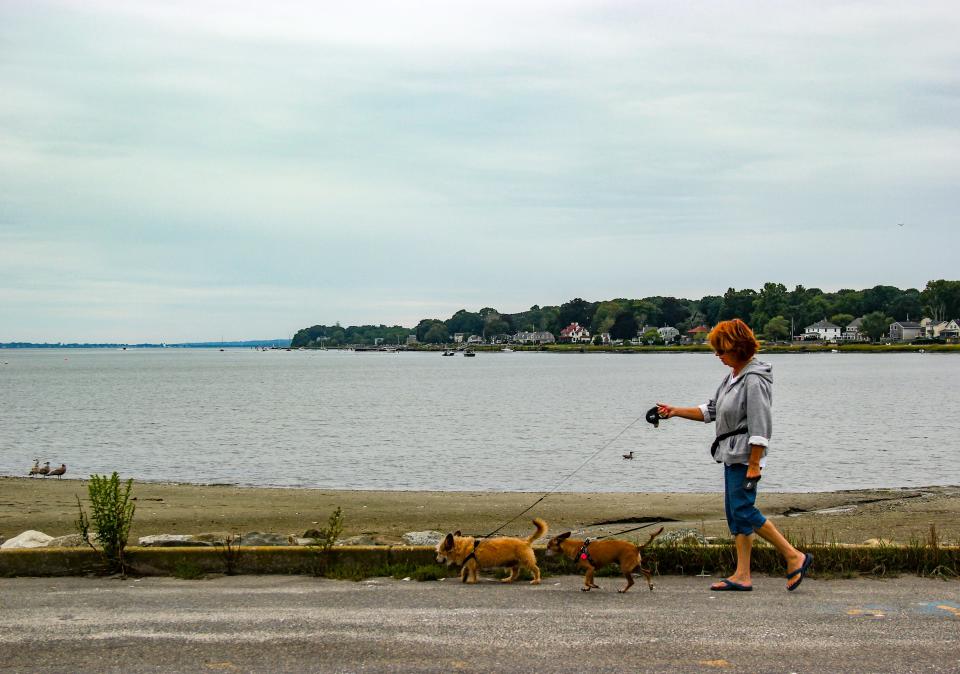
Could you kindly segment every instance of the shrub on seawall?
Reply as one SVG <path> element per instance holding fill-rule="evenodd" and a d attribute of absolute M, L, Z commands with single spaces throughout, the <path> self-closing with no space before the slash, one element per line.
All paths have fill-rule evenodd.
<path fill-rule="evenodd" d="M 88 519 L 78 496 L 77 501 L 79 513 L 76 525 L 83 539 L 94 549 L 100 553 L 108 572 L 126 574 L 128 568 L 125 557 L 125 551 L 136 506 L 130 499 L 133 480 L 129 479 L 123 487 L 116 471 L 109 477 L 91 474 L 88 489 L 91 513 Z M 91 521 L 95 527 L 97 532 L 97 547 L 91 541 Z"/>

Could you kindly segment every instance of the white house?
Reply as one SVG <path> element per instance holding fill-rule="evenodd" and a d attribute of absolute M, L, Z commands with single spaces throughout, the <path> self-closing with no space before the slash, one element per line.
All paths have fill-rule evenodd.
<path fill-rule="evenodd" d="M 544 344 L 553 343 L 556 341 L 554 336 L 551 332 L 547 331 L 542 331 L 536 332 L 534 334 L 537 343 Z"/>
<path fill-rule="evenodd" d="M 863 317 L 858 317 L 848 324 L 842 333 L 840 338 L 845 341 L 863 341 L 867 339 L 861 332 L 861 326 L 863 321 Z"/>
<path fill-rule="evenodd" d="M 816 339 L 822 341 L 835 341 L 840 339 L 841 335 L 841 328 L 825 319 L 806 327 L 804 333 L 804 339 Z"/>
<path fill-rule="evenodd" d="M 471 335 L 467 340 L 467 344 L 470 345 L 483 344 L 484 341 L 482 337 L 478 335 Z"/>
<path fill-rule="evenodd" d="M 581 326 L 576 322 L 574 322 L 562 329 L 560 333 L 560 341 L 579 342 L 590 342 L 590 332 L 585 327 Z"/>
<path fill-rule="evenodd" d="M 665 343 L 670 344 L 679 338 L 680 333 L 676 328 L 669 326 L 665 326 L 657 329 L 657 331 Z"/>
<path fill-rule="evenodd" d="M 525 344 L 543 344 L 554 343 L 555 339 L 552 333 L 548 331 L 535 332 L 522 331 L 513 336 L 513 338 L 516 343 Z"/>
<path fill-rule="evenodd" d="M 455 333 L 453 337 L 454 344 L 455 343 L 461 343 L 463 342 L 465 337 L 465 333 Z"/>
<path fill-rule="evenodd" d="M 932 327 L 932 330 L 929 336 L 939 339 L 957 339 L 960 335 L 960 319 L 952 319 L 954 320 L 940 322 Z"/>
<path fill-rule="evenodd" d="M 923 328 L 919 323 L 911 321 L 896 321 L 890 325 L 890 339 L 896 341 L 911 341 L 917 338 L 923 334 Z"/>

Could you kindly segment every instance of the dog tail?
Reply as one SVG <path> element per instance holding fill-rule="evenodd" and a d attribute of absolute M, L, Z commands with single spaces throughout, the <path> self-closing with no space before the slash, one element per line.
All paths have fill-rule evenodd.
<path fill-rule="evenodd" d="M 526 539 L 528 543 L 532 543 L 546 534 L 549 528 L 546 522 L 540 518 L 534 518 L 533 523 L 536 527 L 536 531 Z"/>
<path fill-rule="evenodd" d="M 664 531 L 664 527 L 661 527 L 660 529 L 650 535 L 648 541 L 641 546 L 638 546 L 638 551 L 642 550 L 646 547 L 658 536 Z"/>

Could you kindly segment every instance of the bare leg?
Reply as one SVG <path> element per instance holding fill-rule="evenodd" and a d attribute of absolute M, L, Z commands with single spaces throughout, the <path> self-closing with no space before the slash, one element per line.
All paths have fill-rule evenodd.
<path fill-rule="evenodd" d="M 737 565 L 735 573 L 732 579 L 743 584 L 751 584 L 751 565 L 752 543 L 753 539 L 751 534 L 738 534 L 735 538 L 735 545 L 737 553 Z"/>
<path fill-rule="evenodd" d="M 751 566 L 752 538 L 752 534 L 737 534 L 735 537 L 735 546 L 737 557 L 737 564 L 735 572 L 727 578 L 733 582 L 746 586 L 752 586 L 750 564 Z M 715 589 L 723 583 L 715 583 L 711 586 Z"/>
<path fill-rule="evenodd" d="M 788 573 L 801 567 L 805 559 L 805 555 L 794 547 L 779 531 L 770 520 L 767 520 L 762 527 L 755 532 L 772 545 L 783 556 L 786 563 Z M 795 578 L 788 580 L 788 587 L 792 582 L 796 582 Z"/>

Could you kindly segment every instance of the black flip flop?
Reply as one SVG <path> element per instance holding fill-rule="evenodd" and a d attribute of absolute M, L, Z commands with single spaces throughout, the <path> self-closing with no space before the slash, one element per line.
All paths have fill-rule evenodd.
<path fill-rule="evenodd" d="M 814 556 L 810 553 L 805 553 L 804 561 L 801 567 L 787 574 L 787 578 L 788 580 L 799 574 L 799 578 L 795 584 L 787 586 L 787 590 L 792 592 L 800 585 L 813 562 Z"/>
<path fill-rule="evenodd" d="M 718 582 L 721 583 L 721 587 L 710 587 L 710 591 L 714 592 L 727 591 L 749 592 L 753 590 L 752 586 L 747 586 L 728 579 L 723 579 Z"/>

